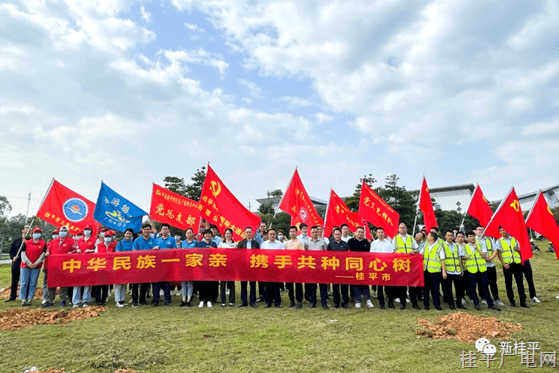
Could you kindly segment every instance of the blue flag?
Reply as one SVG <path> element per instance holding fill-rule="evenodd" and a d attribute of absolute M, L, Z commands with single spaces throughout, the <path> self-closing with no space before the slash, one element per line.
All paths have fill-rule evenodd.
<path fill-rule="evenodd" d="M 142 217 L 147 213 L 117 193 L 102 182 L 94 213 L 94 219 L 109 228 L 123 232 L 128 228 L 132 228 L 136 232 L 140 231 L 142 223 Z"/>

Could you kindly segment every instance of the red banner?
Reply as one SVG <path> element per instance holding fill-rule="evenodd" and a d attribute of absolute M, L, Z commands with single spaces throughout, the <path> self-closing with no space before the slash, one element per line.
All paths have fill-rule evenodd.
<path fill-rule="evenodd" d="M 220 232 L 224 233 L 225 229 L 230 228 L 233 230 L 233 241 L 239 241 L 245 237 L 244 227 L 251 227 L 255 231 L 261 220 L 261 218 L 248 210 L 228 189 L 208 164 L 206 177 L 203 186 L 200 201 L 202 208 L 202 218 L 217 226 Z"/>
<path fill-rule="evenodd" d="M 351 211 L 340 197 L 331 189 L 331 192 L 325 219 L 324 237 L 330 237 L 332 229 L 335 227 L 340 227 L 343 223 L 347 224 L 351 232 L 355 232 L 359 224 L 358 214 Z"/>
<path fill-rule="evenodd" d="M 48 287 L 82 286 L 169 281 L 173 282 L 188 281 L 259 281 L 313 283 L 330 283 L 398 286 L 423 286 L 423 257 L 418 254 L 390 254 L 350 252 L 244 249 L 168 249 L 95 254 L 50 255 L 48 269 Z"/>
<path fill-rule="evenodd" d="M 303 223 L 307 224 L 309 228 L 314 225 L 319 226 L 324 226 L 324 221 L 318 214 L 307 192 L 306 191 L 298 173 L 298 170 L 296 169 L 278 208 L 287 213 L 292 217 L 291 224 L 298 227 Z"/>
<path fill-rule="evenodd" d="M 437 227 L 436 217 L 434 211 L 429 190 L 425 177 L 423 179 L 419 200 L 419 209 L 423 212 L 424 216 L 424 220 L 425 230 L 429 233 L 431 228 Z"/>
<path fill-rule="evenodd" d="M 55 180 L 54 179 L 43 202 L 38 211 L 37 216 L 41 219 L 57 227 L 68 226 L 70 233 L 75 234 L 90 224 L 93 229 L 92 235 L 95 235 L 99 228 L 99 224 L 94 219 L 95 204 L 91 201 L 76 193 Z"/>
<path fill-rule="evenodd" d="M 493 215 L 493 211 L 491 209 L 488 201 L 485 197 L 479 185 L 477 185 L 472 196 L 470 204 L 468 208 L 467 213 L 478 220 L 483 227 L 486 227 L 490 221 Z M 496 238 L 500 238 L 500 234 L 497 227 L 495 227 L 490 230 L 486 230 L 485 235 Z"/>
<path fill-rule="evenodd" d="M 390 237 L 394 237 L 398 232 L 399 218 L 399 214 L 389 205 L 367 184 L 363 180 L 360 197 L 359 206 L 359 218 L 363 225 L 367 226 L 366 222 L 369 222 L 377 227 L 382 227 L 387 235 Z"/>
<path fill-rule="evenodd" d="M 162 223 L 166 223 L 182 230 L 189 228 L 197 230 L 200 220 L 200 216 L 202 208 L 201 204 L 195 201 L 170 191 L 153 183 L 153 189 L 150 212 L 150 215 L 153 219 Z"/>
<path fill-rule="evenodd" d="M 559 227 L 555 218 L 543 194 L 539 191 L 538 195 L 535 200 L 534 204 L 526 220 L 526 226 L 531 229 L 545 236 L 554 246 L 557 259 L 559 259 Z"/>
<path fill-rule="evenodd" d="M 520 247 L 520 252 L 523 263 L 532 257 L 532 252 L 530 240 L 524 218 L 518 198 L 514 188 L 513 187 L 506 198 L 503 200 L 486 228 L 486 231 L 496 228 L 500 226 L 508 233 L 516 239 Z"/>

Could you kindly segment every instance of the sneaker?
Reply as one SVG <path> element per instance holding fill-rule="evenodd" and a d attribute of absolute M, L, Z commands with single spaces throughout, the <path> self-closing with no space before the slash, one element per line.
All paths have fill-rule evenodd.
<path fill-rule="evenodd" d="M 198 307 L 201 308 L 203 308 L 204 304 L 203 300 L 202 302 L 201 300 Z"/>
<path fill-rule="evenodd" d="M 495 303 L 497 306 L 502 307 L 506 305 L 500 300 L 496 300 Z"/>
<path fill-rule="evenodd" d="M 120 301 L 119 303 L 121 306 L 122 307 L 126 306 L 126 303 L 124 301 Z"/>
<path fill-rule="evenodd" d="M 140 306 L 139 303 L 132 303 L 132 308 L 138 308 Z"/>
<path fill-rule="evenodd" d="M 182 301 L 179 306 L 180 307 L 185 307 L 187 303 L 186 301 Z"/>
<path fill-rule="evenodd" d="M 27 305 L 28 304 L 24 301 L 21 302 L 21 307 L 26 307 Z"/>
<path fill-rule="evenodd" d="M 74 303 L 76 304 L 73 304 L 73 308 L 79 308 L 79 304 L 78 303 Z"/>
<path fill-rule="evenodd" d="M 468 305 L 467 304 L 467 302 L 463 297 L 461 301 L 462 306 Z"/>
<path fill-rule="evenodd" d="M 487 305 L 487 301 L 485 299 L 481 301 L 482 306 L 483 305 Z"/>
<path fill-rule="evenodd" d="M 229 305 L 231 307 L 235 306 L 233 305 L 235 304 L 230 302 Z"/>
<path fill-rule="evenodd" d="M 537 303 L 541 303 L 541 302 L 535 295 L 532 299 L 532 301 L 536 302 Z"/>
<path fill-rule="evenodd" d="M 48 301 L 42 304 L 42 308 L 47 308 L 53 306 L 53 303 Z"/>
<path fill-rule="evenodd" d="M 374 308 L 374 306 L 371 300 L 367 300 L 367 306 L 370 308 Z"/>
<path fill-rule="evenodd" d="M 121 308 L 125 306 L 123 302 L 117 302 L 116 305 L 118 308 Z"/>
<path fill-rule="evenodd" d="M 400 299 L 398 298 L 397 297 L 394 301 L 397 303 L 400 303 Z"/>
<path fill-rule="evenodd" d="M 356 303 L 355 306 L 355 308 L 361 308 L 361 303 Z"/>
<path fill-rule="evenodd" d="M 226 295 L 229 295 L 230 294 L 230 290 L 228 288 L 226 291 Z"/>
<path fill-rule="evenodd" d="M 221 306 L 222 307 L 226 307 L 226 303 L 222 303 Z"/>
<path fill-rule="evenodd" d="M 212 307 L 212 302 L 208 301 L 207 303 L 207 307 L 210 308 Z"/>
<path fill-rule="evenodd" d="M 83 308 L 85 308 L 89 306 L 89 304 L 87 303 L 83 303 Z"/>

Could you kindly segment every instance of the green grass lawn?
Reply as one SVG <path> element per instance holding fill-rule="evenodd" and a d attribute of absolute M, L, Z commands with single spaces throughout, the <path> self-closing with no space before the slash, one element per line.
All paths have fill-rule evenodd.
<path fill-rule="evenodd" d="M 463 351 L 475 351 L 474 345 L 451 340 L 435 340 L 416 337 L 417 318 L 433 319 L 438 315 L 453 312 L 430 310 L 380 310 L 375 298 L 375 309 L 325 310 L 320 308 L 309 309 L 307 303 L 302 310 L 287 308 L 287 294 L 282 292 L 284 309 L 246 308 L 179 308 L 180 298 L 173 296 L 174 307 L 115 308 L 112 296 L 108 309 L 100 317 L 74 322 L 67 325 L 43 325 L 11 331 L 0 331 L 0 372 L 21 372 L 24 367 L 35 366 L 42 369 L 53 368 L 79 372 L 113 372 L 118 368 L 132 368 L 142 372 L 349 372 L 447 372 L 461 370 L 459 354 Z M 542 301 L 541 305 L 529 301 L 530 309 L 504 307 L 504 311 L 499 313 L 487 310 L 475 311 L 470 304 L 468 312 L 485 316 L 494 316 L 503 321 L 519 323 L 525 328 L 509 337 L 511 341 L 538 341 L 543 351 L 559 351 L 559 328 L 558 324 L 559 264 L 553 253 L 544 252 L 548 242 L 541 241 L 542 252 L 536 252 L 531 260 L 538 296 Z M 507 358 L 502 370 L 518 372 L 527 370 L 516 356 Z M 1 266 L 0 271 L 0 287 L 8 287 L 10 279 L 9 266 Z M 499 288 L 502 300 L 507 304 L 502 272 L 499 267 Z M 19 306 L 19 302 L 7 304 L 0 300 L 0 311 Z M 478 370 L 499 370 L 498 361 L 489 369 L 480 362 Z M 41 301 L 35 300 L 33 305 L 38 306 Z M 536 370 L 551 370 L 545 367 Z M 237 285 L 237 296 L 241 289 Z"/>

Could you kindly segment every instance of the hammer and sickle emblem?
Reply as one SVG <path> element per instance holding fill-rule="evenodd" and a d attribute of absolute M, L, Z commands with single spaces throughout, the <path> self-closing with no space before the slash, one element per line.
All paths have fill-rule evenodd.
<path fill-rule="evenodd" d="M 515 199 L 510 205 L 517 213 L 519 210 L 519 204 L 518 200 Z"/>
<path fill-rule="evenodd" d="M 221 190 L 221 186 L 219 182 L 215 181 L 211 181 L 210 187 L 210 191 L 211 191 L 214 197 L 216 197 L 220 194 Z"/>
<path fill-rule="evenodd" d="M 553 214 L 549 206 L 547 206 L 547 209 L 549 213 L 553 215 Z"/>

